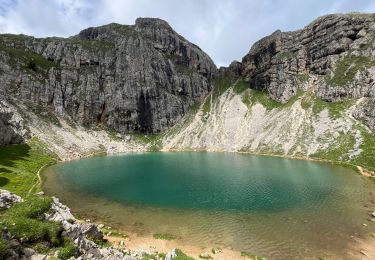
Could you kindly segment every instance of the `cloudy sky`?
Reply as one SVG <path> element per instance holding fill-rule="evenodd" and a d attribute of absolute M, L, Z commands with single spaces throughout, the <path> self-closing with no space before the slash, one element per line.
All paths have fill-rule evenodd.
<path fill-rule="evenodd" d="M 68 36 L 73 35 L 85 28 L 115 22 L 125 24 L 134 24 L 136 17 L 158 17 L 168 21 L 175 30 L 189 40 L 195 43 L 211 56 L 218 66 L 227 65 L 233 60 L 240 60 L 248 51 L 252 43 L 278 29 L 285 31 L 298 29 L 306 25 L 318 16 L 330 13 L 361 11 L 362 12 L 375 12 L 375 1 L 371 0 L 236 0 L 107 0 L 0 0 L 0 33 L 20 33 L 32 35 L 39 37 L 50 36 Z"/>

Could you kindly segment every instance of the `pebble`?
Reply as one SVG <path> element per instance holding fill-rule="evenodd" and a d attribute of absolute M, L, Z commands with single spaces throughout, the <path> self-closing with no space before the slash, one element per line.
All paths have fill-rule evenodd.
<path fill-rule="evenodd" d="M 98 227 L 99 228 L 103 228 L 105 226 L 103 224 L 99 224 Z"/>
<path fill-rule="evenodd" d="M 363 250 L 362 250 L 359 252 L 363 255 L 368 256 L 368 254 Z"/>
<path fill-rule="evenodd" d="M 368 225 L 364 223 L 362 225 L 366 227 Z"/>

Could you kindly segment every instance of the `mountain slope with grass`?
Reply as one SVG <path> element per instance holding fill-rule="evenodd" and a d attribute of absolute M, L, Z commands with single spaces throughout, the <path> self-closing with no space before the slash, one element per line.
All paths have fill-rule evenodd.
<path fill-rule="evenodd" d="M 301 30 L 290 32 L 276 32 L 254 44 L 241 62 L 234 62 L 227 68 L 214 69 L 210 59 L 200 49 L 176 34 L 167 23 L 157 19 L 138 19 L 135 26 L 122 26 L 114 24 L 84 30 L 78 35 L 68 39 L 36 39 L 24 36 L 0 35 L 3 70 L 0 79 L 5 82 L 0 89 L 4 94 L 0 103 L 0 127 L 7 137 L 0 140 L 0 144 L 22 142 L 34 136 L 45 142 L 60 159 L 72 159 L 99 153 L 113 153 L 146 150 L 208 150 L 265 153 L 297 157 L 327 159 L 359 165 L 369 170 L 375 170 L 371 159 L 374 154 L 375 108 L 375 15 L 352 13 L 321 16 Z M 102 79 L 104 69 L 114 63 L 107 60 L 118 48 L 126 50 L 132 55 L 136 55 L 136 47 L 133 41 L 138 40 L 151 56 L 170 65 L 172 75 L 167 68 L 149 67 L 145 71 L 155 77 L 144 82 L 132 78 L 122 87 L 116 82 L 106 86 L 92 82 Z M 102 100 L 102 96 L 113 97 L 113 86 L 121 88 L 124 93 L 116 97 L 126 110 L 129 104 L 126 90 L 137 88 L 136 99 L 138 105 L 152 104 L 148 109 L 135 110 L 138 117 L 129 116 L 116 108 L 104 107 L 100 119 L 108 118 L 104 121 L 93 121 L 81 113 L 80 102 L 74 113 L 69 102 L 81 95 L 83 86 L 94 100 Z M 161 68 L 168 77 L 185 79 L 182 89 L 189 86 L 189 92 L 179 91 L 181 85 L 171 81 L 169 91 L 178 98 L 189 99 L 178 114 L 165 116 L 170 122 L 158 128 L 165 106 L 177 109 L 177 103 L 169 104 L 144 93 L 159 92 L 162 88 L 156 83 Z M 108 44 L 109 37 L 115 37 L 115 47 L 100 49 L 97 57 L 89 50 L 99 44 Z M 78 77 L 77 86 L 70 84 L 71 77 L 55 77 L 70 69 L 74 70 Z M 53 82 L 57 82 L 54 91 L 66 85 L 62 104 L 60 95 L 49 90 Z M 15 72 L 30 80 L 20 83 L 11 79 Z M 29 96 L 35 87 L 45 90 L 43 95 Z M 197 91 L 191 88 L 198 76 L 201 80 Z M 126 130 L 122 122 L 130 119 L 132 127 Z M 86 65 L 82 57 L 100 62 Z M 27 62 L 35 63 L 37 72 L 30 67 Z M 61 47 L 66 49 L 66 55 L 61 56 Z M 8 74 L 3 72 L 13 68 L 14 72 Z M 133 72 L 127 70 L 120 73 L 126 75 Z M 44 81 L 36 85 L 34 78 Z M 46 65 L 58 62 L 58 67 Z M 128 66 L 138 66 L 135 61 Z M 84 111 L 88 103 L 83 101 Z M 146 121 L 152 125 L 141 125 Z"/>

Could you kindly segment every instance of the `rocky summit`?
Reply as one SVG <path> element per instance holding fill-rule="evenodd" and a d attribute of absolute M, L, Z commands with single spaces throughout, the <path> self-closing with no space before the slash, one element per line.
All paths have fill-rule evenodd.
<path fill-rule="evenodd" d="M 16 104 L 22 102 L 35 111 L 47 108 L 59 117 L 68 117 L 82 125 L 91 127 L 102 126 L 122 133 L 129 132 L 156 133 L 170 128 L 196 103 L 203 99 L 212 88 L 211 81 L 216 72 L 216 67 L 210 58 L 202 50 L 179 35 L 164 20 L 149 18 L 138 18 L 134 25 L 109 24 L 104 26 L 85 29 L 75 36 L 68 38 L 58 38 L 54 37 L 41 39 L 23 35 L 12 35 L 6 34 L 0 36 L 0 96 L 10 102 Z"/>

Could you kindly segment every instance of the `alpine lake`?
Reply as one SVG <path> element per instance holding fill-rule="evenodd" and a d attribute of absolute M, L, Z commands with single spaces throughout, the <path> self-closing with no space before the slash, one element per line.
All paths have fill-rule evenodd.
<path fill-rule="evenodd" d="M 295 259 L 325 256 L 336 258 L 345 259 L 355 237 L 367 238 L 374 229 L 375 224 L 368 221 L 368 212 L 373 206 L 374 183 L 351 169 L 328 163 L 287 159 L 277 157 L 232 153 L 186 152 L 147 152 L 89 158 L 56 164 L 46 169 L 43 174 L 43 189 L 47 194 L 56 196 L 76 214 L 97 221 L 101 221 L 122 230 L 135 233 L 141 236 L 159 233 L 173 234 L 182 242 L 209 248 L 213 247 L 228 248 L 239 251 L 253 252 L 271 259 Z"/>

